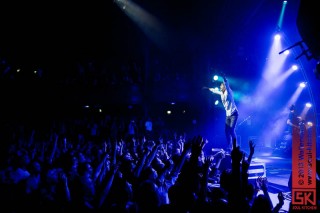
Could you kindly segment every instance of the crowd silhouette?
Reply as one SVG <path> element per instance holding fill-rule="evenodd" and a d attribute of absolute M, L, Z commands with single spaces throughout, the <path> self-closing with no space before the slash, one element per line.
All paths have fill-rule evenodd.
<path fill-rule="evenodd" d="M 268 183 L 266 178 L 258 178 L 255 184 L 248 180 L 248 171 L 256 144 L 249 140 L 250 153 L 248 157 L 235 142 L 231 153 L 220 152 L 215 155 L 209 155 L 203 150 L 209 140 L 200 135 L 188 137 L 187 134 L 164 134 L 158 129 L 147 130 L 141 125 L 136 126 L 136 132 L 129 131 L 129 124 L 133 122 L 131 118 L 121 123 L 117 117 L 107 116 L 103 119 L 83 118 L 74 118 L 67 121 L 55 121 L 45 126 L 35 126 L 23 124 L 5 125 L 1 134 L 3 149 L 0 172 L 2 207 L 5 212 L 12 213 L 24 212 L 29 210 L 35 212 L 65 212 L 78 211 L 90 213 L 101 212 L 126 212 L 134 213 L 174 211 L 179 212 L 222 212 L 226 211 L 237 212 L 279 212 L 284 202 L 283 193 L 278 194 L 278 204 L 273 206 L 268 191 Z M 231 157 L 230 167 L 221 168 L 220 163 L 225 159 L 227 154 Z M 258 194 L 259 189 L 263 192 Z"/>

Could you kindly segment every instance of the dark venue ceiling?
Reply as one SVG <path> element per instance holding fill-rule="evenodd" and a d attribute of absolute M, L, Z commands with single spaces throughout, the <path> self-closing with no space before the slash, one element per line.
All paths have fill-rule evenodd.
<path fill-rule="evenodd" d="M 132 57 L 128 54 L 142 54 L 143 46 L 153 42 L 147 39 L 141 29 L 117 7 L 113 0 L 96 2 L 68 3 L 60 1 L 39 2 L 14 0 L 1 2 L 1 24 L 2 28 L 1 41 L 2 54 L 6 54 L 14 60 L 24 63 L 56 63 L 60 60 L 70 61 L 109 56 Z M 243 48 L 243 55 L 250 55 L 259 54 L 259 50 L 252 45 L 259 45 L 263 38 L 276 29 L 282 3 L 278 0 L 264 1 L 213 1 L 205 0 L 195 1 L 189 0 L 181 2 L 173 0 L 152 1 L 136 0 L 135 2 L 160 20 L 167 28 L 168 42 L 169 46 L 162 45 L 167 54 L 182 54 L 184 49 L 186 54 L 209 52 L 215 56 L 220 58 L 226 55 L 239 54 L 239 47 Z M 292 32 L 299 27 L 299 31 L 308 40 L 308 44 L 316 45 L 315 53 L 319 54 L 317 43 L 319 27 L 315 25 L 317 18 L 316 13 L 306 12 L 312 9 L 312 5 L 304 6 L 299 15 L 299 26 L 295 26 L 298 15 L 299 1 L 289 1 L 284 19 L 285 25 Z"/>
<path fill-rule="evenodd" d="M 89 62 L 115 64 L 119 62 L 130 63 L 137 63 L 141 66 L 143 71 L 142 75 L 145 80 L 154 72 L 149 68 L 153 63 L 160 62 L 162 67 L 168 67 L 171 71 L 186 78 L 181 85 L 166 83 L 154 89 L 154 93 L 148 93 L 150 85 L 144 81 L 142 96 L 137 98 L 142 102 L 165 102 L 173 99 L 189 102 L 199 101 L 199 88 L 208 81 L 208 75 L 216 69 L 227 70 L 227 74 L 234 77 L 245 79 L 255 82 L 259 77 L 269 46 L 266 42 L 277 29 L 277 22 L 279 18 L 282 2 L 278 0 L 217 1 L 213 0 L 182 1 L 172 0 L 155 0 L 151 1 L 141 0 L 133 1 L 161 21 L 163 36 L 155 32 L 151 36 L 139 27 L 132 19 L 125 15 L 123 9 L 119 8 L 113 0 L 101 1 L 79 1 L 70 3 L 66 1 L 0 1 L 0 22 L 1 26 L 0 49 L 0 56 L 6 59 L 13 66 L 19 66 L 31 69 L 37 67 L 43 69 L 43 76 L 49 76 L 43 88 L 38 86 L 33 92 L 38 89 L 45 91 L 49 94 L 56 94 L 46 87 L 58 84 L 59 80 L 75 74 L 70 74 L 77 64 L 85 64 Z M 288 1 L 283 23 L 283 29 L 290 38 L 288 46 L 301 40 L 300 33 L 307 42 L 316 57 L 319 53 L 319 26 L 315 24 L 319 17 L 314 13 L 310 18 L 305 11 L 298 13 L 300 0 Z M 132 88 L 125 88 L 128 94 L 122 91 L 116 92 L 120 88 L 103 88 L 104 92 L 83 95 L 80 91 L 86 90 L 85 85 L 78 85 L 77 91 L 70 92 L 70 97 L 66 95 L 60 100 L 67 101 L 80 101 L 86 97 L 94 97 L 102 103 L 115 102 L 131 102 Z M 314 63 L 312 59 L 305 64 L 307 76 L 314 88 L 318 88 L 319 82 L 313 74 Z M 17 89 L 18 84 L 11 88 L 8 82 L 2 85 L 2 96 L 7 100 L 17 103 L 11 95 L 7 95 L 8 87 L 12 90 Z M 23 80 L 23 89 L 33 86 Z M 66 91 L 67 87 L 62 89 L 57 96 L 63 96 Z M 298 26 L 296 20 L 300 14 Z M 296 51 L 300 52 L 299 47 L 295 47 Z M 173 91 L 178 93 L 172 96 Z M 316 95 L 315 100 L 320 100 Z M 312 92 L 318 95 L 318 91 Z M 16 95 L 20 92 L 12 92 Z"/>

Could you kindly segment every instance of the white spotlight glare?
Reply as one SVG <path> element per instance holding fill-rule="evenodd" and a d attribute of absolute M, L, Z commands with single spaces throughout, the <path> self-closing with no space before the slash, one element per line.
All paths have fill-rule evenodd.
<path fill-rule="evenodd" d="M 293 70 L 297 70 L 298 68 L 298 66 L 297 65 L 293 65 L 292 68 Z"/>
<path fill-rule="evenodd" d="M 276 34 L 274 37 L 275 40 L 280 40 L 281 37 L 280 34 Z"/>
<path fill-rule="evenodd" d="M 216 75 L 214 75 L 213 80 L 216 81 L 218 80 L 218 76 Z"/>
<path fill-rule="evenodd" d="M 215 103 L 215 105 L 218 105 L 219 104 L 219 100 L 216 100 Z"/>
<path fill-rule="evenodd" d="M 312 105 L 311 103 L 306 103 L 306 107 L 310 108 Z"/>
<path fill-rule="evenodd" d="M 310 122 L 307 122 L 308 127 L 312 127 L 313 125 L 313 123 L 309 121 Z"/>
<path fill-rule="evenodd" d="M 306 87 L 306 83 L 305 82 L 301 82 L 299 85 L 300 87 L 305 88 Z"/>
<path fill-rule="evenodd" d="M 290 53 L 289 49 L 288 51 L 287 49 L 284 53 L 285 55 L 289 55 Z"/>

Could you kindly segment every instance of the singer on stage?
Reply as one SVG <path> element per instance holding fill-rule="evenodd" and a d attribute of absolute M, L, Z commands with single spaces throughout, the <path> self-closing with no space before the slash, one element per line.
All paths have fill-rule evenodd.
<path fill-rule="evenodd" d="M 226 113 L 225 126 L 225 132 L 227 143 L 227 152 L 231 151 L 233 146 L 232 147 L 232 142 L 234 138 L 236 141 L 236 135 L 235 128 L 237 123 L 238 117 L 238 110 L 234 100 L 233 93 L 229 85 L 229 83 L 225 75 L 223 73 L 223 81 L 220 85 L 220 90 L 216 90 L 215 88 L 203 87 L 203 89 L 207 89 L 213 93 L 216 94 L 220 95 L 222 103 L 224 107 Z"/>

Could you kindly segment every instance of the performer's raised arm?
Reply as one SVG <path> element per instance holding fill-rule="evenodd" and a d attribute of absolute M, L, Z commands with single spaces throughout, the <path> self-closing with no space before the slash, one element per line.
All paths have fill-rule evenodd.
<path fill-rule="evenodd" d="M 223 93 L 217 88 L 203 87 L 203 89 L 206 89 L 212 92 L 213 93 L 220 95 Z"/>

